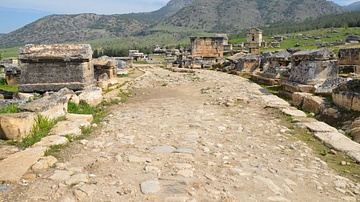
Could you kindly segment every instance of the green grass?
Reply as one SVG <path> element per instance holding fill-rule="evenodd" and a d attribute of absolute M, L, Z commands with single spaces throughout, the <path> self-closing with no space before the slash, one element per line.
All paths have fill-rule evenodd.
<path fill-rule="evenodd" d="M 88 104 L 84 102 L 80 102 L 80 104 L 78 105 L 72 102 L 68 102 L 68 113 L 79 114 L 89 114 L 93 115 L 94 120 L 93 122 L 97 124 L 98 124 L 103 120 L 106 115 L 106 111 L 104 110 L 103 106 L 99 106 L 93 107 Z"/>
<path fill-rule="evenodd" d="M 20 112 L 19 111 L 18 108 L 18 105 L 16 104 L 11 104 L 11 105 L 0 108 L 0 114 L 16 113 Z"/>
<path fill-rule="evenodd" d="M 0 89 L 8 92 L 18 92 L 18 88 L 19 87 L 15 86 L 8 85 L 5 78 L 0 78 Z"/>
<path fill-rule="evenodd" d="M 277 117 L 281 119 L 281 123 L 285 126 L 290 129 L 290 133 L 292 136 L 290 140 L 292 139 L 295 141 L 300 140 L 308 145 L 314 152 L 317 157 L 326 162 L 329 167 L 337 171 L 340 175 L 351 179 L 355 181 L 360 182 L 360 165 L 353 160 L 344 153 L 338 151 L 334 153 L 326 146 L 322 142 L 315 138 L 314 134 L 306 129 L 295 128 L 294 125 L 296 123 L 292 117 L 284 114 L 276 109 L 270 109 L 276 111 Z M 340 165 L 344 161 L 350 164 L 347 165 Z"/>
<path fill-rule="evenodd" d="M 23 148 L 25 148 L 29 147 L 38 142 L 44 137 L 46 137 L 50 131 L 52 127 L 54 127 L 57 122 L 63 119 L 59 118 L 60 119 L 50 119 L 45 117 L 41 115 L 37 115 L 39 116 L 35 119 L 35 124 L 32 129 L 29 135 L 24 138 L 21 142 L 17 143 L 17 145 Z"/>
<path fill-rule="evenodd" d="M 2 59 L 6 59 L 14 57 L 16 57 L 17 59 L 18 55 L 18 51 L 19 47 L 15 47 L 11 48 L 8 48 L 0 49 L 0 52 Z"/>

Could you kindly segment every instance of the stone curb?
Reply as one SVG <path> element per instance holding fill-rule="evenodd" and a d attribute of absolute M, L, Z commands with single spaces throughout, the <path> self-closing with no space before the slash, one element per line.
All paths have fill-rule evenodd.
<path fill-rule="evenodd" d="M 309 122 L 305 119 L 300 122 L 302 124 L 310 131 L 314 132 L 314 136 L 322 142 L 326 146 L 332 149 L 343 152 L 358 163 L 360 163 L 360 144 L 351 140 L 351 139 L 342 134 L 337 131 L 337 129 L 323 122 L 318 121 L 314 119 L 314 120 Z M 270 100 L 267 95 L 261 97 L 268 108 L 269 107 L 280 109 L 284 113 L 295 118 L 296 117 L 303 117 L 303 113 L 297 112 L 301 110 L 293 110 L 289 108 L 284 104 L 284 100 L 276 96 L 278 98 L 271 96 Z M 274 102 L 275 104 L 270 103 Z"/>

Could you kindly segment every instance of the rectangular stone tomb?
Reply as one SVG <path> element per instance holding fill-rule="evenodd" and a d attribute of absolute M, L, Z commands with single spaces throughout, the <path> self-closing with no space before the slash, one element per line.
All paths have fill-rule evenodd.
<path fill-rule="evenodd" d="M 52 45 L 26 45 L 24 49 L 19 49 L 19 59 L 21 62 L 21 66 L 22 72 L 19 87 L 19 92 L 36 92 L 57 91 L 65 87 L 66 87 L 72 90 L 80 90 L 95 83 L 94 74 L 94 69 L 92 63 L 92 50 L 90 45 L 86 44 L 54 44 Z"/>

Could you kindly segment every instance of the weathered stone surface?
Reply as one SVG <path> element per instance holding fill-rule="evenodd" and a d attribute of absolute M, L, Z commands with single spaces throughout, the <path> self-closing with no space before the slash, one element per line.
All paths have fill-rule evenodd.
<path fill-rule="evenodd" d="M 347 82 L 349 80 L 345 78 L 328 78 L 330 79 L 325 79 L 327 80 L 315 89 L 315 94 L 326 95 L 332 95 L 334 89 L 338 87 L 338 86 Z"/>
<path fill-rule="evenodd" d="M 283 89 L 284 91 L 289 92 L 314 92 L 315 89 L 313 85 L 306 85 L 294 82 L 288 81 L 283 81 L 282 83 Z"/>
<path fill-rule="evenodd" d="M 268 107 L 279 108 L 285 108 L 290 107 L 290 104 L 282 99 L 274 95 L 270 94 L 269 95 L 265 95 L 261 96 L 261 97 Z"/>
<path fill-rule="evenodd" d="M 338 54 L 338 58 L 340 65 L 360 65 L 360 48 L 358 47 L 349 47 L 345 48 L 340 48 Z"/>
<path fill-rule="evenodd" d="M 60 93 L 54 93 L 53 95 L 44 97 L 25 104 L 21 104 L 18 108 L 20 111 L 29 112 L 34 112 L 50 119 L 53 119 L 61 117 L 66 115 L 67 111 L 67 106 L 68 98 Z"/>
<path fill-rule="evenodd" d="M 42 158 L 36 163 L 32 166 L 32 170 L 36 172 L 37 171 L 43 170 L 48 168 L 56 164 L 57 163 L 57 159 L 55 157 L 51 156 L 47 156 Z"/>
<path fill-rule="evenodd" d="M 141 183 L 140 188 L 141 186 L 141 192 L 145 194 L 154 194 L 158 192 L 159 190 L 160 192 L 160 185 L 159 181 L 148 181 Z"/>
<path fill-rule="evenodd" d="M 339 86 L 335 89 L 334 90 L 332 95 L 333 101 L 336 104 L 348 110 L 360 111 L 360 81 L 359 79 L 355 79 L 347 82 Z"/>
<path fill-rule="evenodd" d="M 283 113 L 284 113 L 291 116 L 296 117 L 305 117 L 307 116 L 303 111 L 295 109 L 291 109 L 283 108 L 285 109 L 281 109 Z"/>
<path fill-rule="evenodd" d="M 61 170 L 55 170 L 55 172 L 51 177 L 50 175 L 50 179 L 57 181 L 64 181 L 70 179 L 70 178 L 73 174 L 74 173 L 73 171 Z"/>
<path fill-rule="evenodd" d="M 19 59 L 22 65 L 22 69 L 19 90 L 21 92 L 36 92 L 57 91 L 65 87 L 74 90 L 79 90 L 91 85 L 95 82 L 94 77 L 93 65 L 91 64 L 92 56 L 92 50 L 90 45 L 86 44 L 54 44 L 52 45 L 26 45 L 24 49 L 19 49 Z"/>
<path fill-rule="evenodd" d="M 43 156 L 46 149 L 45 147 L 37 147 L 35 148 L 30 148 L 20 152 L 11 155 L 5 159 L 1 161 L 0 162 L 0 166 L 1 170 L 0 175 L 0 181 L 4 181 L 17 182 L 21 179 L 22 175 L 26 173 L 26 172 L 31 166 L 37 162 L 39 158 Z"/>
<path fill-rule="evenodd" d="M 11 140 L 20 140 L 27 136 L 35 123 L 35 114 L 33 113 L 28 112 L 24 112 L 22 113 L 6 114 L 0 115 L 0 139 Z"/>
<path fill-rule="evenodd" d="M 33 99 L 34 97 L 34 95 L 29 93 L 21 93 L 19 92 L 13 95 L 14 100 L 15 99 L 23 100 L 25 101 L 29 101 Z"/>
<path fill-rule="evenodd" d="M 327 104 L 328 104 L 325 98 L 314 96 L 313 95 L 309 93 L 304 93 L 296 92 L 292 94 L 292 103 L 296 106 L 302 107 L 301 108 L 306 111 L 317 114 L 321 113 L 324 109 L 325 110 Z"/>
<path fill-rule="evenodd" d="M 297 52 L 292 55 L 292 66 L 290 74 L 289 81 L 295 82 L 303 84 L 308 84 L 312 85 L 324 82 L 328 78 L 333 78 L 337 77 L 339 66 L 339 64 L 335 57 L 335 54 L 331 51 L 327 49 L 315 49 L 317 50 L 305 51 L 301 51 Z"/>
<path fill-rule="evenodd" d="M 116 59 L 105 56 L 98 58 L 93 60 L 94 70 L 94 76 L 97 81 L 103 80 L 102 75 L 105 74 L 107 75 L 109 79 L 113 78 L 117 76 L 117 70 L 116 66 L 117 64 Z"/>
<path fill-rule="evenodd" d="M 68 143 L 70 141 L 65 137 L 57 135 L 50 135 L 41 139 L 41 141 L 34 144 L 33 147 L 46 147 L 48 148 L 52 146 L 59 145 L 63 145 Z"/>
<path fill-rule="evenodd" d="M 67 120 L 59 122 L 50 130 L 50 134 L 55 135 L 62 136 L 69 135 L 78 136 L 82 134 L 81 127 L 87 127 L 91 126 L 91 121 L 92 123 L 93 119 L 92 115 L 72 114 L 67 114 L 66 117 Z"/>
<path fill-rule="evenodd" d="M 92 87 L 94 88 L 89 88 L 82 92 L 79 96 L 80 102 L 82 101 L 89 104 L 91 106 L 96 106 L 100 104 L 103 100 L 102 91 L 102 89 L 97 87 Z"/>
<path fill-rule="evenodd" d="M 318 132 L 314 134 L 317 138 L 321 140 L 324 144 L 330 148 L 347 153 L 351 153 L 352 155 L 351 157 L 358 162 L 360 162 L 360 144 L 353 141 L 347 137 L 340 133 L 336 132 L 332 131 L 334 132 Z"/>
<path fill-rule="evenodd" d="M 315 121 L 313 122 L 307 122 L 303 123 L 308 129 L 314 132 L 337 132 L 337 129 L 328 125 L 329 124 L 327 124 L 323 122 Z"/>

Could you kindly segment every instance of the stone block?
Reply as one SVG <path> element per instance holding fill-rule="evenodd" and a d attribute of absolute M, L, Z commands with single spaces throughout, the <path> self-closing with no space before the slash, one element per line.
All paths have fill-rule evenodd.
<path fill-rule="evenodd" d="M 0 166 L 1 170 L 0 175 L 0 181 L 15 182 L 19 182 L 21 178 L 28 170 L 31 166 L 37 162 L 39 158 L 43 156 L 46 149 L 45 147 L 38 147 L 34 148 L 30 148 L 20 152 L 18 152 L 9 156 L 5 159 L 1 161 L 0 162 Z"/>
<path fill-rule="evenodd" d="M 348 110 L 351 110 L 352 106 L 353 94 L 349 92 L 341 91 L 339 92 L 334 92 L 332 95 L 332 99 L 335 104 L 344 108 Z"/>
<path fill-rule="evenodd" d="M 354 93 L 354 95 L 352 103 L 352 108 L 351 108 L 352 110 L 360 112 L 360 93 Z"/>
<path fill-rule="evenodd" d="M 0 115 L 0 137 L 1 139 L 10 140 L 20 140 L 27 136 L 35 123 L 35 119 L 36 115 L 34 113 L 24 112 L 22 113 L 6 114 Z"/>
<path fill-rule="evenodd" d="M 28 103 L 22 104 L 18 107 L 20 111 L 27 112 L 33 112 L 41 115 L 50 119 L 53 119 L 61 117 L 66 115 L 67 113 L 67 107 L 68 98 L 60 93 L 54 93 L 53 95 L 41 98 Z"/>
<path fill-rule="evenodd" d="M 283 89 L 284 91 L 289 92 L 314 92 L 315 89 L 313 85 L 306 85 L 299 83 L 288 81 L 283 81 L 282 83 Z"/>
<path fill-rule="evenodd" d="M 308 112 L 314 113 L 317 114 L 321 113 L 326 107 L 326 102 L 325 98 L 322 98 L 317 96 L 313 96 L 310 94 L 306 94 L 306 96 L 304 96 L 303 104 L 302 105 L 302 109 Z"/>
<path fill-rule="evenodd" d="M 51 45 L 28 45 L 23 49 L 19 49 L 19 58 L 22 65 L 22 69 L 19 90 L 21 92 L 36 92 L 57 91 L 65 87 L 74 90 L 84 89 L 85 87 L 93 85 L 95 81 L 94 76 L 93 66 L 91 62 L 92 60 L 92 53 L 91 46 L 86 44 L 55 44 Z"/>
<path fill-rule="evenodd" d="M 331 95 L 334 89 L 338 87 L 338 86 L 343 84 L 347 82 L 349 80 L 345 78 L 328 78 L 330 79 L 325 79 L 327 80 L 315 89 L 315 94 L 324 95 Z"/>
<path fill-rule="evenodd" d="M 102 93 L 102 89 L 98 87 L 92 87 L 94 88 L 89 88 L 82 92 L 79 96 L 80 102 L 82 102 L 82 101 L 90 105 L 91 106 L 96 106 L 100 104 L 102 102 L 103 98 Z"/>
<path fill-rule="evenodd" d="M 69 114 L 65 117 L 68 120 L 59 122 L 50 130 L 50 134 L 52 135 L 63 136 L 67 135 L 78 136 L 82 134 L 81 127 L 87 127 L 91 126 L 91 122 L 93 121 L 93 116 L 91 115 L 73 114 Z"/>
<path fill-rule="evenodd" d="M 295 106 L 299 106 L 301 107 L 303 103 L 304 99 L 304 97 L 303 93 L 298 92 L 294 92 L 292 95 L 292 102 Z"/>

